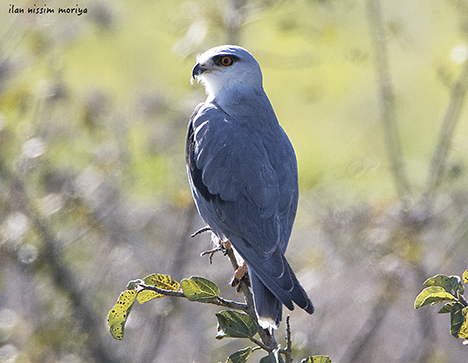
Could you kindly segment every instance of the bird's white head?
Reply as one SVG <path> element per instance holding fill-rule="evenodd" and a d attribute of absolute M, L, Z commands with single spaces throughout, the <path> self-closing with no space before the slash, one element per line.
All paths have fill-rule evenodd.
<path fill-rule="evenodd" d="M 262 90 L 262 75 L 260 67 L 256 60 L 248 51 L 241 47 L 230 45 L 225 45 L 210 49 L 197 57 L 197 63 L 192 72 L 192 81 L 196 79 L 204 84 L 208 96 L 217 99 L 224 90 L 234 90 L 242 92 L 242 90 L 257 91 Z"/>

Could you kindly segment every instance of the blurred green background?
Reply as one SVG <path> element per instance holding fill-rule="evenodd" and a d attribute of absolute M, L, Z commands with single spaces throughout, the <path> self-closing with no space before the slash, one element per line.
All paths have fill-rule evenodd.
<path fill-rule="evenodd" d="M 167 298 L 134 307 L 122 342 L 114 341 L 107 330 L 106 315 L 129 280 L 156 272 L 170 274 L 176 281 L 194 275 L 210 278 L 220 286 L 223 298 L 240 299 L 227 284 L 233 272 L 226 257 L 215 256 L 212 265 L 198 254 L 212 247 L 208 236 L 189 238 L 202 223 L 194 209 L 185 172 L 185 132 L 191 112 L 205 97 L 203 86 L 189 82 L 197 54 L 220 44 L 235 43 L 247 48 L 262 66 L 265 89 L 282 125 L 294 145 L 298 159 L 301 194 L 296 222 L 287 257 L 317 308 L 313 317 L 296 310 L 291 313 L 295 361 L 312 354 L 328 354 L 334 362 L 466 362 L 466 347 L 449 335 L 449 317 L 429 308 L 413 311 L 413 303 L 425 279 L 438 273 L 461 274 L 467 267 L 468 188 L 466 166 L 468 159 L 468 127 L 466 110 L 458 116 L 448 113 L 455 99 L 463 106 L 464 70 L 468 56 L 468 3 L 460 0 L 380 0 L 382 19 L 375 12 L 378 0 L 209 0 L 193 1 L 159 0 L 46 1 L 55 14 L 27 14 L 34 1 L 0 1 L 0 362 L 224 362 L 229 354 L 249 343 L 235 340 L 215 341 L 217 308 Z M 436 186 L 431 188 L 431 161 L 441 137 L 448 129 L 443 118 L 453 120 L 454 132 L 446 134 L 447 158 L 442 160 L 443 174 Z M 397 124 L 400 143 L 392 155 L 385 146 L 391 137 L 380 121 L 388 108 L 394 113 L 390 121 Z M 397 191 L 399 179 L 392 168 L 391 155 L 401 158 L 408 185 L 405 194 Z M 387 61 L 391 82 L 379 82 L 379 60 Z M 86 14 L 57 14 L 58 7 L 87 9 Z M 390 100 L 381 98 L 382 85 L 393 92 Z M 276 332 L 277 340 L 284 345 L 284 325 Z M 26 9 L 26 14 L 11 14 L 11 5 Z M 262 355 L 256 352 L 251 360 L 259 360 Z"/>

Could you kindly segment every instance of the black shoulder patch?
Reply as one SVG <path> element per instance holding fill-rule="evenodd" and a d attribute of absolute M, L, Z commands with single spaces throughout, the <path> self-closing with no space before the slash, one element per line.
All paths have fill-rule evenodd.
<path fill-rule="evenodd" d="M 197 108 L 191 118 L 188 128 L 186 143 L 186 162 L 190 175 L 191 180 L 192 178 L 193 185 L 206 201 L 210 201 L 220 197 L 216 195 L 210 193 L 207 187 L 203 182 L 202 177 L 202 169 L 197 168 L 196 164 L 195 155 L 195 147 L 194 134 L 193 121 L 198 110 Z"/>

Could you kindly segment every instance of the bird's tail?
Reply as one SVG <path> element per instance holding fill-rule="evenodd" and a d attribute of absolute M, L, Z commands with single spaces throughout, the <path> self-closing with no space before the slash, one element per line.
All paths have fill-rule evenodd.
<path fill-rule="evenodd" d="M 260 277 L 251 269 L 249 269 L 249 274 L 254 298 L 255 308 L 258 318 L 259 325 L 263 328 L 266 329 L 270 327 L 277 329 L 282 318 L 282 305 L 285 304 L 291 311 L 295 307 L 292 305 L 291 300 L 295 302 L 300 307 L 310 314 L 314 313 L 314 307 L 292 270 L 288 265 L 290 276 L 293 282 L 293 288 L 287 292 L 283 290 L 281 295 L 277 297 L 262 281 Z M 282 301 L 278 298 L 284 298 L 281 300 L 285 300 L 285 294 L 288 301 Z M 272 290 L 278 292 L 278 289 Z"/>
<path fill-rule="evenodd" d="M 282 317 L 282 304 L 265 286 L 254 272 L 250 270 L 249 275 L 252 287 L 255 307 L 255 310 L 257 314 L 259 324 L 262 328 L 267 329 L 270 327 L 277 329 Z"/>
<path fill-rule="evenodd" d="M 259 318 L 259 323 L 276 328 L 281 320 L 282 308 L 283 304 L 290 310 L 294 310 L 294 303 L 311 315 L 314 311 L 314 307 L 307 294 L 299 282 L 282 251 L 278 247 L 267 259 L 262 258 L 248 250 L 248 243 L 235 236 L 230 236 L 230 241 L 247 264 L 251 281 L 256 311 Z"/>

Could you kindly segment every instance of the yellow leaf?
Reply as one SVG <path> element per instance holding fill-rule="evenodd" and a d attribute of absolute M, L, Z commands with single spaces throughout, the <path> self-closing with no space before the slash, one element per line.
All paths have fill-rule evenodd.
<path fill-rule="evenodd" d="M 144 278 L 143 281 L 146 285 L 153 286 L 165 290 L 177 291 L 180 289 L 180 285 L 177 281 L 173 280 L 170 276 L 162 274 L 153 274 Z M 141 305 L 142 304 L 151 300 L 164 297 L 165 295 L 158 293 L 154 291 L 144 290 L 146 291 L 140 291 L 137 298 Z"/>
<path fill-rule="evenodd" d="M 111 310 L 108 315 L 108 324 L 110 328 L 110 332 L 113 338 L 119 340 L 123 340 L 124 329 L 126 321 L 135 301 L 137 295 L 137 291 L 126 290 L 120 294 L 119 298 L 115 306 Z"/>
<path fill-rule="evenodd" d="M 463 274 L 462 276 L 463 280 L 464 283 L 468 284 L 468 270 L 466 270 Z"/>

